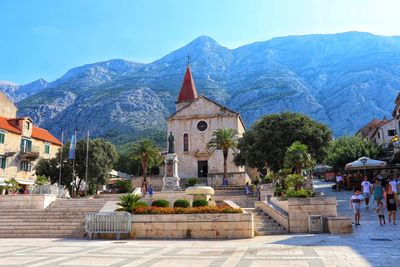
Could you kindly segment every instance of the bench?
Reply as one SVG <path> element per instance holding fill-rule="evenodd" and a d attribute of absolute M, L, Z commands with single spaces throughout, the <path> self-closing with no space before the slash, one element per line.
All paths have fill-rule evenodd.
<path fill-rule="evenodd" d="M 116 239 L 119 240 L 121 233 L 129 233 L 131 230 L 131 214 L 127 212 L 97 212 L 95 213 L 90 213 L 86 215 L 85 224 L 85 230 L 88 235 L 88 239 L 92 239 L 93 234 L 116 234 Z"/>

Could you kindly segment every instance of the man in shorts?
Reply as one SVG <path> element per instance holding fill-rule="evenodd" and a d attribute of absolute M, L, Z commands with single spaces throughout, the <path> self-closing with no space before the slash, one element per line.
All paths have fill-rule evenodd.
<path fill-rule="evenodd" d="M 369 201 L 371 197 L 371 184 L 368 180 L 368 177 L 366 176 L 364 176 L 364 181 L 361 183 L 362 189 L 363 194 L 365 203 L 366 204 L 366 208 L 369 209 Z"/>
<path fill-rule="evenodd" d="M 354 192 L 354 194 L 351 198 L 350 203 L 350 207 L 354 209 L 354 215 L 355 225 L 360 225 L 361 209 L 361 204 L 363 200 L 363 196 L 360 194 L 360 190 L 356 189 Z"/>

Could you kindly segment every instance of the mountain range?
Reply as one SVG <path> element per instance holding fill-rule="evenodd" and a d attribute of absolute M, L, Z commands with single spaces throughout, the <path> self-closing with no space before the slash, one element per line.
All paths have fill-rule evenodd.
<path fill-rule="evenodd" d="M 83 135 L 88 129 L 93 136 L 102 136 L 118 144 L 139 136 L 161 133 L 165 135 L 166 119 L 174 110 L 177 97 L 185 71 L 188 52 L 192 58 L 190 64 L 198 92 L 207 96 L 241 113 L 247 127 L 266 114 L 287 111 L 301 112 L 331 127 L 335 136 L 354 133 L 374 117 L 390 117 L 394 101 L 400 89 L 400 37 L 379 36 L 362 32 L 347 32 L 336 34 L 323 34 L 281 37 L 266 41 L 253 43 L 233 49 L 225 48 L 208 36 L 200 36 L 187 45 L 151 63 L 147 64 L 118 59 L 81 66 L 70 70 L 57 80 L 50 82 L 41 79 L 22 86 L 9 82 L 0 82 L 0 87 L 18 106 L 20 116 L 29 116 L 40 126 L 46 128 L 60 138 L 62 129 L 68 136 L 76 129 Z"/>

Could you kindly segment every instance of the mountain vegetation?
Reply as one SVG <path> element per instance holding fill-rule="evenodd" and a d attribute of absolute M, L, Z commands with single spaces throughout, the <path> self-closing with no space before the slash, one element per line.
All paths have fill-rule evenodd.
<path fill-rule="evenodd" d="M 41 81 L 27 87 L 3 82 L 0 87 L 18 104 L 20 116 L 30 116 L 38 125 L 47 128 L 59 138 L 63 130 L 69 137 L 77 127 L 79 133 L 90 131 L 92 136 L 101 136 L 118 145 L 145 136 L 158 138 L 165 147 L 166 118 L 173 112 L 186 66 L 187 54 L 190 53 L 192 60 L 190 64 L 198 91 L 240 113 L 247 127 L 266 114 L 285 112 L 300 112 L 331 127 L 335 136 L 352 134 L 374 117 L 390 117 L 394 100 L 400 89 L 400 36 L 388 37 L 359 32 L 347 32 L 338 34 L 294 36 L 276 38 L 266 41 L 253 43 L 233 49 L 223 47 L 210 37 L 202 36 L 183 47 L 154 62 L 146 64 L 117 59 L 81 66 L 70 70 L 60 78 L 52 82 Z"/>

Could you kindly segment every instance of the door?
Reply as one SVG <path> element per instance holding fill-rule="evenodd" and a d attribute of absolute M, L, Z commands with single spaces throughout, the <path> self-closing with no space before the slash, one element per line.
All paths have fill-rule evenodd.
<path fill-rule="evenodd" d="M 207 177 L 208 171 L 208 161 L 198 161 L 198 177 Z"/>

